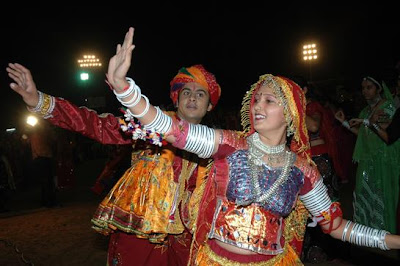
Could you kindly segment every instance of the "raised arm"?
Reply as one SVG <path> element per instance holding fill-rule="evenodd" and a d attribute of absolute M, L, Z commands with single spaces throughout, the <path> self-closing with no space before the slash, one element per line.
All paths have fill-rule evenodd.
<path fill-rule="evenodd" d="M 32 76 L 31 71 L 22 65 L 17 63 L 10 63 L 6 69 L 9 76 L 14 82 L 10 83 L 10 87 L 21 96 L 28 108 L 28 110 L 46 119 L 51 123 L 56 126 L 76 132 L 93 139 L 104 144 L 129 144 L 133 141 L 121 131 L 118 118 L 111 114 L 98 115 L 96 111 L 83 107 L 79 107 L 66 100 L 48 95 L 38 90 Z"/>
<path fill-rule="evenodd" d="M 7 66 L 6 70 L 9 76 L 14 82 L 10 83 L 10 88 L 19 94 L 22 98 L 27 106 L 33 108 L 38 104 L 39 100 L 39 96 L 38 91 L 32 77 L 30 70 L 26 68 L 20 64 L 16 63 L 9 63 L 8 68 Z"/>
<path fill-rule="evenodd" d="M 150 130 L 153 130 L 164 135 L 166 140 L 177 147 L 194 153 L 202 157 L 209 157 L 217 151 L 220 140 L 220 136 L 219 131 L 207 127 L 202 125 L 198 125 L 190 124 L 182 119 L 179 123 L 166 115 L 157 107 L 152 106 L 146 96 L 141 94 L 141 90 L 132 79 L 125 77 L 131 65 L 132 52 L 135 47 L 133 43 L 134 30 L 131 26 L 125 36 L 123 44 L 118 44 L 115 55 L 110 59 L 108 68 L 107 77 L 109 83 L 113 89 L 114 93 L 121 104 L 128 108 L 130 114 L 137 119 Z"/>

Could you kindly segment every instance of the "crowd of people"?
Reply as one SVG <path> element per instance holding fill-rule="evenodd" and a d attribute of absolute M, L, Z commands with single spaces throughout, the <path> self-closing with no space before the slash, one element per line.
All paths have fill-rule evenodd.
<path fill-rule="evenodd" d="M 7 70 L 12 82 L 9 87 L 21 95 L 29 110 L 56 126 L 76 132 L 104 144 L 132 145 L 131 165 L 108 192 L 92 217 L 93 228 L 103 234 L 110 235 L 107 263 L 112 265 L 196 265 L 301 265 L 307 225 L 312 223 L 333 240 L 385 250 L 400 249 L 400 236 L 396 235 L 396 211 L 398 206 L 400 173 L 398 131 L 398 117 L 392 96 L 385 85 L 368 75 L 361 82 L 362 92 L 368 104 L 357 117 L 347 121 L 344 112 L 340 109 L 333 112 L 314 96 L 310 87 L 293 78 L 270 74 L 261 75 L 245 94 L 240 112 L 242 130 L 223 129 L 219 127 L 202 125 L 201 121 L 218 103 L 222 90 L 214 75 L 200 65 L 181 68 L 170 83 L 170 97 L 177 110 L 167 111 L 152 105 L 135 81 L 126 76 L 131 63 L 134 30 L 130 27 L 122 44 L 117 44 L 117 52 L 109 61 L 107 80 L 117 99 L 125 109 L 124 117 L 117 117 L 111 114 L 99 115 L 93 110 L 81 108 L 62 98 L 49 95 L 37 88 L 29 69 L 18 63 L 10 63 Z M 345 184 L 349 177 L 343 169 L 338 143 L 342 128 L 357 134 L 353 157 L 357 165 L 356 186 L 354 192 L 354 216 L 344 219 L 338 194 L 339 184 Z"/>

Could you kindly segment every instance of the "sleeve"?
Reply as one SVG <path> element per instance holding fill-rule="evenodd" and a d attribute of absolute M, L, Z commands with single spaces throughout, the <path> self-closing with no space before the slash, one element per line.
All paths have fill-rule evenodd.
<path fill-rule="evenodd" d="M 56 126 L 79 133 L 103 144 L 131 144 L 132 140 L 130 136 L 125 135 L 123 131 L 121 130 L 118 118 L 111 114 L 102 114 L 100 115 L 94 110 L 89 109 L 85 107 L 79 107 L 62 98 L 55 98 L 55 104 L 50 116 L 46 119 L 51 123 Z"/>
<path fill-rule="evenodd" d="M 220 139 L 220 141 L 217 153 L 212 157 L 215 159 L 219 159 L 224 158 L 230 154 L 237 150 L 246 148 L 247 146 L 247 142 L 245 137 L 242 133 L 238 131 L 228 130 L 220 130 L 221 134 Z"/>
<path fill-rule="evenodd" d="M 304 195 L 311 191 L 322 178 L 320 174 L 316 165 L 311 165 L 304 159 L 296 161 L 297 165 L 304 174 L 304 183 L 299 193 L 300 196 Z"/>

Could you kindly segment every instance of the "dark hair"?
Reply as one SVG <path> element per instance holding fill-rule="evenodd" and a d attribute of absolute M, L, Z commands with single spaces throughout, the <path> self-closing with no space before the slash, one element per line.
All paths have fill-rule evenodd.
<path fill-rule="evenodd" d="M 303 87 L 309 86 L 309 81 L 308 83 L 307 79 L 302 76 L 292 76 L 294 77 L 289 78 L 293 81 L 303 89 L 305 88 Z"/>

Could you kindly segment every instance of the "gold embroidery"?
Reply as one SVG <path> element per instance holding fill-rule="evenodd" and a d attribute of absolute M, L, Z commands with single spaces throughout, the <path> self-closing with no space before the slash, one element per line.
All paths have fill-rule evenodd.
<path fill-rule="evenodd" d="M 272 266 L 281 265 L 303 265 L 301 261 L 293 250 L 290 245 L 286 245 L 284 252 L 268 260 L 260 262 L 244 263 L 240 263 L 218 255 L 210 249 L 210 247 L 206 244 L 201 247 L 199 251 L 198 256 L 195 262 L 195 265 L 202 266 L 216 266 L 220 265 L 227 266 L 241 266 L 245 265 L 252 266 Z"/>

